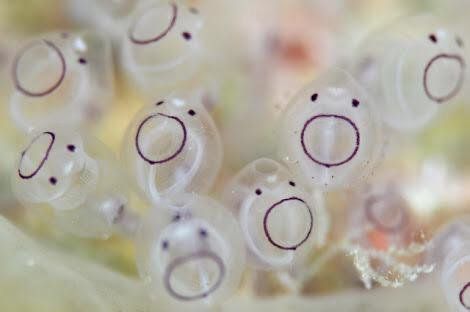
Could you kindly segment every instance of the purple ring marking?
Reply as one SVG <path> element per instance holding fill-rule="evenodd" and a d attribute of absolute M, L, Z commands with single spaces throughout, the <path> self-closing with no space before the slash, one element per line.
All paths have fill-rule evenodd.
<path fill-rule="evenodd" d="M 423 78 L 423 86 L 427 97 L 433 101 L 440 103 L 444 102 L 452 98 L 457 95 L 462 87 L 465 77 L 464 70 L 466 66 L 465 62 L 460 55 L 452 54 L 447 54 L 443 53 L 437 55 L 430 60 L 427 64 L 424 71 Z M 459 78 L 456 84 L 452 90 L 443 96 L 436 96 L 432 94 L 428 86 L 428 76 L 429 70 L 434 63 L 441 59 L 447 59 L 454 60 L 458 62 L 460 66 L 460 73 Z"/>
<path fill-rule="evenodd" d="M 373 212 L 373 205 L 381 199 L 377 196 L 373 196 L 367 199 L 365 205 L 365 211 L 366 217 L 372 224 L 382 232 L 391 233 L 395 233 L 404 227 L 405 227 L 408 222 L 408 218 L 406 213 L 400 205 L 400 212 L 401 212 L 399 221 L 395 224 L 389 225 L 384 225 L 376 216 Z"/>
<path fill-rule="evenodd" d="M 465 284 L 464 286 L 461 290 L 459 294 L 459 298 L 460 302 L 464 308 L 465 307 L 468 310 L 470 310 L 470 306 L 466 304 L 465 304 L 463 296 L 468 287 L 470 287 L 470 282 L 467 282 L 466 286 Z"/>
<path fill-rule="evenodd" d="M 265 235 L 269 242 L 276 247 L 283 250 L 295 250 L 305 242 L 309 237 L 312 231 L 313 227 L 313 215 L 310 208 L 304 200 L 300 198 L 296 197 L 288 197 L 290 198 L 285 198 L 273 204 L 266 212 L 263 219 L 263 226 Z M 309 229 L 305 237 L 298 243 L 294 245 L 290 246 L 285 246 L 278 243 L 274 241 L 269 233 L 268 224 L 268 218 L 270 214 L 275 208 L 283 203 L 289 201 L 299 201 L 304 204 L 309 214 L 309 218 L 310 222 Z"/>
<path fill-rule="evenodd" d="M 176 157 L 180 154 L 184 147 L 186 143 L 187 135 L 187 131 L 185 126 L 183 122 L 178 117 L 165 114 L 161 113 L 157 113 L 149 116 L 142 121 L 138 127 L 135 139 L 135 143 L 136 149 L 138 153 L 143 160 L 147 162 L 151 165 L 157 164 L 161 164 L 170 161 Z M 183 133 L 183 137 L 180 145 L 176 151 L 171 155 L 166 158 L 158 160 L 153 160 L 145 156 L 140 148 L 139 141 L 139 137 L 143 126 L 151 119 L 158 116 L 162 116 L 167 118 L 172 119 L 179 123 L 181 127 Z"/>
<path fill-rule="evenodd" d="M 164 278 L 164 283 L 166 288 L 170 295 L 179 300 L 185 301 L 189 301 L 198 300 L 206 297 L 218 289 L 222 282 L 225 275 L 225 267 L 223 262 L 221 258 L 213 252 L 205 250 L 201 250 L 201 251 L 177 258 L 170 263 L 165 271 Z M 196 259 L 207 259 L 211 260 L 216 263 L 219 269 L 219 275 L 217 281 L 209 289 L 198 294 L 192 295 L 191 296 L 183 295 L 174 290 L 172 286 L 170 281 L 171 275 L 175 269 L 179 266 Z"/>
<path fill-rule="evenodd" d="M 55 134 L 51 132 L 43 132 L 35 137 L 26 148 L 26 149 L 21 152 L 21 156 L 18 168 L 18 174 L 20 178 L 25 179 L 29 179 L 35 176 L 40 170 L 42 168 L 48 157 L 55 140 Z M 22 166 L 23 159 L 26 153 L 33 144 L 43 135 L 47 135 L 51 137 L 50 142 L 45 154 L 39 164 L 37 168 L 30 174 L 23 174 L 21 171 L 21 164 Z"/>
<path fill-rule="evenodd" d="M 344 164 L 348 162 L 353 158 L 354 158 L 357 153 L 359 149 L 360 143 L 360 133 L 358 128 L 354 122 L 350 119 L 346 117 L 341 115 L 331 114 L 320 114 L 312 117 L 306 121 L 301 132 L 301 143 L 304 153 L 314 162 L 322 166 L 329 167 L 339 166 Z M 320 118 L 334 118 L 342 120 L 346 122 L 354 129 L 356 136 L 356 145 L 354 149 L 350 155 L 344 160 L 334 163 L 329 163 L 321 161 L 315 158 L 308 150 L 306 146 L 304 137 L 306 130 L 310 124 Z"/>
<path fill-rule="evenodd" d="M 34 97 L 39 97 L 47 95 L 51 93 L 59 87 L 62 83 L 65 77 L 66 71 L 66 64 L 65 59 L 62 53 L 58 47 L 53 43 L 47 40 L 42 40 L 45 44 L 51 48 L 58 56 L 61 63 L 61 73 L 59 78 L 52 86 L 47 89 L 43 91 L 36 92 L 28 90 L 22 86 L 19 80 L 17 71 L 18 69 L 18 64 L 21 58 L 27 50 L 39 43 L 35 42 L 23 48 L 15 58 L 13 65 L 12 72 L 13 79 L 16 89 L 27 96 Z"/>
<path fill-rule="evenodd" d="M 158 41 L 167 35 L 171 30 L 174 26 L 176 22 L 178 12 L 178 8 L 176 4 L 177 3 L 170 2 L 169 5 L 171 6 L 172 10 L 172 17 L 169 24 L 161 33 L 154 37 L 147 39 L 139 39 L 134 37 L 134 31 L 136 26 L 136 22 L 133 23 L 129 29 L 128 33 L 128 37 L 132 43 L 140 45 L 144 45 L 156 42 Z"/>

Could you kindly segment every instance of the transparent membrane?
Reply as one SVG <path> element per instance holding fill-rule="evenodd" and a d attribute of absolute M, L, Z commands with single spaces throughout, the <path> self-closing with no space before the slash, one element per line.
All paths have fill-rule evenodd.
<path fill-rule="evenodd" d="M 161 294 L 165 294 L 169 302 L 194 305 L 199 303 L 204 305 L 217 303 L 231 294 L 237 289 L 244 266 L 244 250 L 242 234 L 234 217 L 222 206 L 213 200 L 208 198 L 196 195 L 184 195 L 176 202 L 161 202 L 150 214 L 144 221 L 137 235 L 137 258 L 139 271 L 142 277 L 149 287 L 152 297 L 156 298 Z"/>
<path fill-rule="evenodd" d="M 124 221 L 125 210 L 127 203 L 127 192 L 123 178 L 111 154 L 101 142 L 66 128 L 49 128 L 50 130 L 32 133 L 26 146 L 19 154 L 17 166 L 12 178 L 13 189 L 17 198 L 27 206 L 46 204 L 53 208 L 58 218 L 59 223 L 64 230 L 83 236 L 104 237 L 108 236 L 113 232 L 114 226 Z"/>
<path fill-rule="evenodd" d="M 346 251 L 350 254 L 364 284 L 367 288 L 371 288 L 373 280 L 383 286 L 399 287 L 408 281 L 415 281 L 420 274 L 429 273 L 434 269 L 435 263 L 425 261 L 424 257 L 430 248 L 430 244 L 427 240 L 423 231 L 423 227 L 404 194 L 403 186 L 391 178 L 374 180 L 369 186 L 358 191 L 350 207 L 346 207 L 348 215 L 348 230 L 344 245 Z"/>
<path fill-rule="evenodd" d="M 467 237 L 464 244 L 458 248 L 453 250 L 450 254 L 448 254 L 442 268 L 441 279 L 442 287 L 448 303 L 457 311 L 466 311 L 470 310 L 470 245 Z"/>
<path fill-rule="evenodd" d="M 292 100 L 284 114 L 281 127 L 281 138 L 279 146 L 279 151 L 283 161 L 297 178 L 301 180 L 307 185 L 324 189 L 329 189 L 348 186 L 367 177 L 371 172 L 379 157 L 383 146 L 383 139 L 379 117 L 375 113 L 373 105 L 358 84 L 344 71 L 335 69 L 321 76 L 301 90 Z"/>
<path fill-rule="evenodd" d="M 172 1 L 149 2 L 147 1 L 138 6 L 131 16 L 122 40 L 122 63 L 131 80 L 147 93 L 153 94 L 154 88 L 162 88 L 173 87 L 183 80 L 190 79 L 200 65 L 202 49 L 199 34 L 203 23 L 203 19 L 197 10 L 180 2 Z"/>
<path fill-rule="evenodd" d="M 138 113 L 129 127 L 122 145 L 122 158 L 128 165 L 129 176 L 134 180 L 136 185 L 146 196 L 150 200 L 157 201 L 162 197 L 172 197 L 187 192 L 198 192 L 203 193 L 209 190 L 219 170 L 222 156 L 221 144 L 218 132 L 211 117 L 201 104 L 196 102 L 191 98 L 185 98 L 177 96 L 167 96 L 144 108 Z"/>
<path fill-rule="evenodd" d="M 429 263 L 433 262 L 439 265 L 439 266 L 443 264 L 446 256 L 450 254 L 453 250 L 461 247 L 470 237 L 470 220 L 468 215 L 463 216 L 459 216 L 459 218 L 448 223 L 439 228 L 437 232 L 434 236 L 432 242 L 432 248 L 429 252 L 427 259 Z"/>
<path fill-rule="evenodd" d="M 401 19 L 370 35 L 359 50 L 353 66 L 352 72 L 358 79 L 363 86 L 375 99 L 374 103 L 381 113 L 382 118 L 387 125 L 396 130 L 403 131 L 420 129 L 429 123 L 439 112 L 450 104 L 457 103 L 462 97 L 468 84 L 468 54 L 465 47 L 464 38 L 447 23 L 429 15 L 423 15 Z"/>
<path fill-rule="evenodd" d="M 311 251 L 320 233 L 318 227 L 319 220 L 316 204 L 312 197 L 300 183 L 296 181 L 284 166 L 271 159 L 261 158 L 245 166 L 229 183 L 225 190 L 224 197 L 228 207 L 233 210 L 240 223 L 249 255 L 251 264 L 260 269 L 277 269 L 290 267 L 304 259 L 307 253 Z"/>
<path fill-rule="evenodd" d="M 106 38 L 93 33 L 51 33 L 35 38 L 18 50 L 13 61 L 11 74 L 12 90 L 10 97 L 10 111 L 11 117 L 18 128 L 26 131 L 36 128 L 66 123 L 75 126 L 80 126 L 89 121 L 93 121 L 106 106 L 113 94 L 112 68 L 111 51 Z"/>

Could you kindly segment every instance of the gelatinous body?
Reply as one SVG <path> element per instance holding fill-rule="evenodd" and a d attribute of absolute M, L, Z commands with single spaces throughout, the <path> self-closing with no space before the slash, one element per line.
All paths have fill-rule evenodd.
<path fill-rule="evenodd" d="M 391 183 L 376 184 L 370 187 L 361 195 L 356 207 L 352 207 L 349 212 L 350 222 L 350 232 L 362 232 L 357 235 L 355 240 L 365 248 L 384 250 L 392 248 L 406 248 L 413 241 L 412 237 L 412 233 L 414 229 L 413 215 L 408 203 L 403 197 L 398 185 Z"/>
<path fill-rule="evenodd" d="M 110 37 L 114 40 L 119 40 L 121 34 L 125 29 L 126 20 L 133 11 L 136 5 L 140 1 L 136 0 L 68 0 L 69 4 L 68 8 L 70 16 L 79 23 L 97 29 Z"/>
<path fill-rule="evenodd" d="M 144 221 L 137 235 L 138 246 L 137 251 L 138 268 L 141 275 L 148 284 L 153 298 L 163 294 L 172 302 L 195 304 L 199 303 L 212 304 L 221 300 L 232 294 L 238 286 L 244 266 L 245 257 L 242 235 L 235 218 L 222 206 L 210 198 L 194 195 L 183 195 L 176 202 L 165 201 L 161 202 Z"/>
<path fill-rule="evenodd" d="M 450 306 L 456 311 L 466 311 L 470 310 L 470 243 L 470 220 L 468 215 L 460 216 L 456 219 L 442 226 L 433 237 L 431 247 L 427 254 L 426 262 L 435 264 L 440 272 L 441 276 L 441 288 Z"/>
<path fill-rule="evenodd" d="M 140 4 L 130 17 L 126 32 L 122 34 L 122 63 L 131 80 L 147 94 L 154 95 L 156 89 L 161 90 L 167 88 L 173 89 L 177 85 L 192 78 L 201 64 L 202 49 L 199 34 L 203 23 L 203 19 L 194 7 L 189 7 L 177 1 L 148 1 Z"/>
<path fill-rule="evenodd" d="M 210 188 L 218 172 L 222 156 L 221 143 L 213 121 L 203 106 L 198 103 L 193 103 L 191 99 L 175 96 L 171 96 L 160 100 L 142 109 L 131 124 L 123 141 L 122 152 L 123 159 L 128 166 L 129 175 L 141 191 L 151 200 L 156 201 L 163 197 L 170 197 L 187 192 L 205 192 Z"/>
<path fill-rule="evenodd" d="M 416 216 L 404 195 L 403 186 L 396 181 L 384 178 L 375 180 L 373 184 L 364 189 L 358 191 L 357 197 L 348 208 L 349 225 L 347 237 L 346 250 L 353 256 L 353 260 L 362 280 L 367 288 L 372 287 L 372 280 L 384 286 L 398 287 L 409 281 L 414 281 L 420 274 L 432 272 L 435 267 L 434 263 L 426 263 L 423 256 L 429 249 L 429 242 L 425 241 L 423 230 L 418 221 Z"/>
<path fill-rule="evenodd" d="M 458 219 L 446 224 L 439 229 L 432 239 L 432 247 L 428 252 L 426 261 L 429 263 L 436 263 L 440 268 L 444 262 L 446 257 L 454 250 L 461 248 L 470 238 L 470 220 L 468 215 L 463 216 L 459 216 Z"/>
<path fill-rule="evenodd" d="M 318 222 L 316 206 L 310 194 L 305 190 L 299 182 L 295 180 L 284 166 L 270 159 L 263 158 L 250 163 L 235 176 L 226 188 L 225 193 L 225 201 L 238 217 L 252 264 L 260 268 L 276 269 L 291 266 L 295 263 L 301 261 L 303 256 L 312 249 L 318 235 Z"/>
<path fill-rule="evenodd" d="M 53 208 L 60 225 L 66 230 L 84 236 L 107 236 L 111 234 L 114 226 L 125 219 L 127 200 L 126 189 L 123 183 L 123 178 L 112 155 L 100 142 L 65 128 L 50 128 L 30 134 L 29 142 L 19 155 L 17 166 L 12 179 L 14 191 L 19 200 L 28 206 L 46 204 Z"/>
<path fill-rule="evenodd" d="M 110 45 L 107 39 L 98 34 L 87 32 L 77 34 L 65 33 L 46 34 L 32 40 L 19 49 L 13 61 L 11 70 L 12 92 L 10 98 L 10 114 L 16 126 L 25 131 L 37 128 L 62 124 L 75 127 L 83 126 L 86 122 L 95 120 L 103 111 L 113 95 L 112 64 Z"/>
<path fill-rule="evenodd" d="M 430 16 L 417 16 L 398 21 L 371 35 L 358 52 L 353 71 L 363 86 L 372 94 L 381 113 L 382 118 L 388 126 L 396 130 L 414 130 L 423 127 L 441 110 L 450 104 L 458 102 L 464 93 L 468 80 L 468 56 L 463 38 L 446 23 Z"/>
<path fill-rule="evenodd" d="M 452 249 L 452 253 L 448 254 L 442 266 L 441 281 L 444 293 L 449 304 L 457 311 L 470 311 L 470 245 L 467 236 L 463 245 L 456 249 Z"/>
<path fill-rule="evenodd" d="M 378 157 L 383 145 L 381 133 L 380 119 L 375 114 L 364 92 L 346 72 L 338 70 L 333 70 L 310 84 L 300 91 L 292 100 L 284 115 L 281 130 L 281 139 L 279 148 L 282 159 L 291 170 L 293 174 L 307 184 L 327 189 L 346 186 L 369 175 Z"/>

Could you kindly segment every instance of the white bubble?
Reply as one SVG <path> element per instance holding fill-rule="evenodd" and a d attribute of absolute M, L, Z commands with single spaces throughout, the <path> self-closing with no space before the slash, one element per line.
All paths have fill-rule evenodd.
<path fill-rule="evenodd" d="M 221 143 L 218 132 L 211 117 L 201 104 L 190 98 L 185 98 L 177 96 L 170 96 L 157 100 L 152 104 L 143 108 L 137 115 L 129 127 L 122 144 L 122 158 L 126 165 L 130 176 L 134 181 L 140 191 L 142 191 L 149 200 L 157 201 L 162 197 L 173 197 L 186 192 L 195 192 L 204 193 L 210 189 L 219 170 L 222 157 Z"/>
<path fill-rule="evenodd" d="M 32 133 L 29 138 L 29 142 L 19 155 L 17 166 L 12 178 L 13 190 L 20 201 L 27 206 L 38 206 L 43 203 L 53 208 L 59 224 L 64 230 L 81 236 L 102 237 L 107 237 L 114 231 L 117 224 L 123 221 L 123 217 L 127 203 L 127 188 L 113 156 L 102 143 L 90 137 L 83 136 L 79 133 L 65 128 L 47 128 L 49 129 Z"/>
<path fill-rule="evenodd" d="M 370 174 L 380 155 L 383 145 L 383 141 L 380 118 L 376 115 L 368 98 L 364 92 L 348 74 L 341 70 L 332 70 L 306 86 L 292 100 L 283 116 L 279 149 L 282 159 L 297 178 L 302 180 L 306 185 L 328 189 L 347 186 L 366 177 Z"/>
<path fill-rule="evenodd" d="M 319 234 L 319 224 L 316 204 L 306 190 L 288 171 L 284 166 L 270 159 L 264 158 L 253 161 L 242 169 L 229 183 L 225 190 L 225 202 L 234 212 L 237 217 L 242 229 L 246 246 L 250 256 L 251 264 L 258 268 L 265 269 L 280 269 L 290 267 L 301 262 L 313 248 Z"/>
<path fill-rule="evenodd" d="M 191 308 L 198 304 L 214 304 L 230 296 L 238 287 L 244 267 L 245 257 L 242 234 L 235 219 L 225 208 L 215 201 L 209 198 L 196 195 L 184 195 L 174 202 L 160 202 L 156 208 L 146 217 L 137 235 L 137 258 L 139 271 L 142 277 L 148 284 L 151 293 L 157 294 L 164 293 L 169 302 L 192 304 Z"/>
<path fill-rule="evenodd" d="M 96 120 L 102 113 L 111 100 L 113 93 L 112 62 L 110 43 L 101 35 L 93 32 L 69 33 L 58 33 L 46 34 L 31 40 L 18 50 L 13 62 L 11 75 L 12 91 L 10 98 L 10 111 L 11 117 L 16 126 L 25 131 L 60 124 L 66 124 L 70 126 L 79 127 Z M 81 42 L 78 49 L 76 42 Z"/>
<path fill-rule="evenodd" d="M 382 118 L 389 127 L 400 131 L 420 129 L 427 124 L 444 108 L 459 101 L 464 93 L 467 84 L 468 68 L 468 56 L 465 45 L 464 38 L 446 23 L 431 16 L 425 15 L 401 19 L 374 33 L 364 42 L 358 52 L 352 72 L 360 82 L 374 98 L 374 104 L 379 108 Z"/>

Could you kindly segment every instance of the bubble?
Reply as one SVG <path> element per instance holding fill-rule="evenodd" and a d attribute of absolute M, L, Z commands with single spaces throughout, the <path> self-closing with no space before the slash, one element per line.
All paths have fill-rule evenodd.
<path fill-rule="evenodd" d="M 164 99 L 159 99 L 139 112 L 129 127 L 122 144 L 122 159 L 127 164 L 128 172 L 138 188 L 150 200 L 157 201 L 163 197 L 173 197 L 186 192 L 195 192 L 204 193 L 210 189 L 220 167 L 222 155 L 221 144 L 218 132 L 210 116 L 201 104 L 188 97 L 170 96 Z"/>
<path fill-rule="evenodd" d="M 151 293 L 156 294 L 164 294 L 168 301 L 181 304 L 188 303 L 193 308 L 195 304 L 214 304 L 230 296 L 238 287 L 244 267 L 245 256 L 242 235 L 235 218 L 218 203 L 209 198 L 197 195 L 183 195 L 176 201 L 168 201 L 160 202 L 157 209 L 153 209 L 142 225 L 137 235 L 137 259 L 139 271 L 142 278 L 148 282 Z"/>
<path fill-rule="evenodd" d="M 80 126 L 90 121 L 96 120 L 112 97 L 113 92 L 111 51 L 109 44 L 105 38 L 98 34 L 87 32 L 74 34 L 60 33 L 46 34 L 31 40 L 18 50 L 12 64 L 11 74 L 12 88 L 10 98 L 10 111 L 11 117 L 18 128 L 27 131 L 32 129 L 61 124 L 67 124 L 73 126 Z"/>
<path fill-rule="evenodd" d="M 130 79 L 146 93 L 152 95 L 156 93 L 155 89 L 172 89 L 183 82 L 192 78 L 200 66 L 202 53 L 201 42 L 199 35 L 204 20 L 200 14 L 194 14 L 189 7 L 179 2 L 164 2 L 147 1 L 138 6 L 132 14 L 127 25 L 127 30 L 122 39 L 122 63 Z"/>
<path fill-rule="evenodd" d="M 464 39 L 448 24 L 430 15 L 423 15 L 400 19 L 369 36 L 360 49 L 352 71 L 367 91 L 371 93 L 385 123 L 394 130 L 405 131 L 420 129 L 429 123 L 439 112 L 450 104 L 459 102 L 465 92 L 468 68 L 467 54 L 464 43 Z"/>
<path fill-rule="evenodd" d="M 281 138 L 279 146 L 280 156 L 295 176 L 307 185 L 327 189 L 349 186 L 353 182 L 366 178 L 370 174 L 380 155 L 383 143 L 380 120 L 364 92 L 346 72 L 335 69 L 320 77 L 300 91 L 292 100 L 284 115 L 281 127 Z"/>
<path fill-rule="evenodd" d="M 316 204 L 311 196 L 300 184 L 295 182 L 292 176 L 284 166 L 271 159 L 261 158 L 245 166 L 229 183 L 225 191 L 225 201 L 238 217 L 243 233 L 251 265 L 261 269 L 282 269 L 301 262 L 314 246 L 320 233 L 318 225 L 319 221 Z"/>
<path fill-rule="evenodd" d="M 115 226 L 125 221 L 124 215 L 129 214 L 125 209 L 127 202 L 127 189 L 123 183 L 124 180 L 112 155 L 102 143 L 90 137 L 83 136 L 79 132 L 63 128 L 57 127 L 31 134 L 28 143 L 18 156 L 17 167 L 12 178 L 13 190 L 17 198 L 26 206 L 38 206 L 45 203 L 54 209 L 58 225 L 66 231 L 82 236 L 97 237 L 107 237 L 113 232 Z"/>

